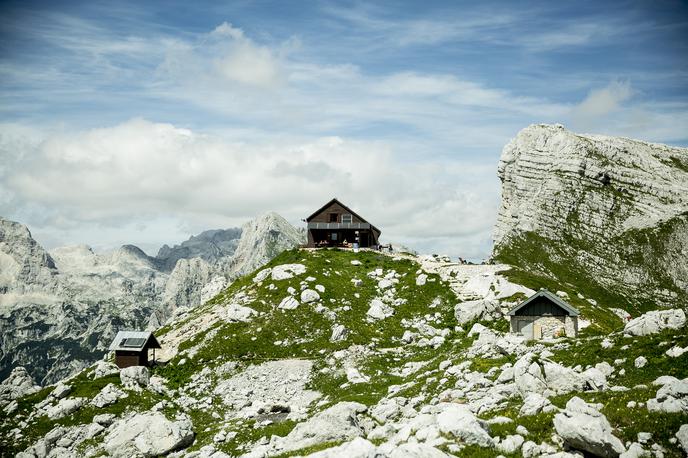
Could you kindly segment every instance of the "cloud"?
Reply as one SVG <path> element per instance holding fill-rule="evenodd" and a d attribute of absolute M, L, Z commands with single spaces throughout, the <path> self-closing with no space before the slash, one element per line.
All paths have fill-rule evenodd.
<path fill-rule="evenodd" d="M 489 168 L 472 164 L 434 162 L 406 163 L 398 161 L 390 147 L 381 143 L 326 137 L 295 144 L 235 143 L 168 124 L 133 119 L 115 126 L 71 133 L 57 132 L 33 139 L 33 132 L 6 125 L 0 126 L 0 156 L 13 158 L 2 172 L 1 193 L 10 199 L 0 202 L 0 210 L 4 215 L 10 210 L 25 222 L 35 225 L 51 240 L 60 240 L 59 232 L 95 233 L 95 227 L 119 228 L 132 239 L 146 239 L 141 228 L 160 227 L 160 221 L 175 221 L 170 226 L 205 229 L 212 223 L 226 227 L 240 224 L 265 211 L 277 211 L 295 223 L 333 196 L 340 197 L 382 228 L 386 239 L 397 241 L 415 240 L 428 249 L 428 239 L 452 248 L 452 254 L 477 253 L 474 247 L 462 242 L 476 237 L 489 238 L 496 211 L 494 185 L 488 182 L 493 173 Z M 466 169 L 473 170 L 472 179 L 465 179 Z M 483 247 L 478 254 L 487 255 Z"/>
<path fill-rule="evenodd" d="M 614 81 L 604 88 L 591 90 L 585 99 L 573 109 L 573 118 L 579 122 L 596 120 L 613 112 L 619 109 L 621 104 L 631 98 L 634 92 L 629 81 Z"/>

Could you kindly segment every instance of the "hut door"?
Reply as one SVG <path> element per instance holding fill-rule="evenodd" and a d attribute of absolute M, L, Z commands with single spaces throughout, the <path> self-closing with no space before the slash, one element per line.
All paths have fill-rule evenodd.
<path fill-rule="evenodd" d="M 518 320 L 518 332 L 525 336 L 528 339 L 533 339 L 534 335 L 533 334 L 533 329 L 534 319 L 528 319 L 524 320 Z"/>

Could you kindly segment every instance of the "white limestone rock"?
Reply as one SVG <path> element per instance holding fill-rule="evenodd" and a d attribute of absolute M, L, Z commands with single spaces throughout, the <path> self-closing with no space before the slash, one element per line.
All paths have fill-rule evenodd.
<path fill-rule="evenodd" d="M 679 429 L 675 435 L 681 447 L 686 455 L 688 455 L 688 424 L 683 424 Z"/>
<path fill-rule="evenodd" d="M 297 264 L 286 264 L 273 267 L 271 271 L 271 279 L 277 281 L 284 280 L 292 278 L 297 275 L 303 275 L 306 271 L 306 267 L 302 264 L 295 263 Z"/>
<path fill-rule="evenodd" d="M 550 412 L 557 409 L 550 401 L 539 393 L 532 392 L 527 394 L 524 400 L 524 403 L 519 411 L 519 416 L 526 416 L 535 415 L 541 412 Z"/>
<path fill-rule="evenodd" d="M 46 413 L 49 418 L 53 420 L 61 418 L 70 414 L 78 410 L 86 404 L 88 400 L 82 397 L 75 398 L 66 398 L 59 401 L 56 405 L 46 408 Z"/>
<path fill-rule="evenodd" d="M 666 329 L 679 329 L 685 325 L 686 321 L 685 311 L 679 309 L 672 309 L 668 310 L 656 310 L 648 312 L 632 320 L 625 325 L 624 332 L 628 334 L 639 336 L 654 334 L 662 331 Z"/>
<path fill-rule="evenodd" d="M 524 439 L 521 435 L 517 434 L 515 435 L 508 435 L 496 445 L 496 449 L 501 453 L 509 454 L 513 454 L 520 449 L 524 442 Z"/>
<path fill-rule="evenodd" d="M 634 361 L 634 366 L 637 368 L 641 368 L 645 366 L 647 364 L 648 360 L 643 356 L 638 356 Z"/>
<path fill-rule="evenodd" d="M 612 428 L 605 416 L 593 405 L 587 403 L 581 399 L 575 396 L 566 403 L 566 409 L 554 416 L 554 426 L 557 433 L 572 448 L 585 451 L 604 458 L 615 458 L 625 451 L 623 443 L 612 434 Z"/>
<path fill-rule="evenodd" d="M 192 422 L 188 417 L 182 416 L 173 421 L 168 420 L 161 412 L 149 412 L 145 413 L 138 413 L 115 422 L 109 430 L 103 444 L 104 448 L 111 456 L 121 458 L 136 456 L 152 457 L 166 454 L 185 447 L 193 442 L 194 434 Z"/>
<path fill-rule="evenodd" d="M 100 408 L 113 404 L 119 400 L 119 399 L 128 396 L 125 392 L 115 386 L 114 384 L 110 383 L 103 388 L 91 401 L 91 405 Z"/>
<path fill-rule="evenodd" d="M 346 340 L 349 334 L 349 331 L 344 325 L 338 324 L 332 327 L 332 333 L 329 340 L 334 343 Z"/>
<path fill-rule="evenodd" d="M 373 299 L 370 304 L 367 314 L 368 318 L 374 321 L 383 319 L 393 315 L 395 311 L 391 307 L 385 304 L 379 299 Z"/>
<path fill-rule="evenodd" d="M 0 407 L 4 407 L 12 401 L 19 398 L 37 391 L 40 390 L 40 386 L 35 383 L 24 367 L 19 366 L 13 369 L 9 376 L 0 385 Z"/>
<path fill-rule="evenodd" d="M 501 316 L 500 305 L 497 300 L 479 299 L 477 300 L 472 300 L 459 303 L 455 306 L 455 316 L 459 325 L 463 325 L 475 320 L 487 317 L 493 319 Z"/>
<path fill-rule="evenodd" d="M 445 403 L 438 406 L 441 412 L 437 415 L 436 420 L 440 431 L 445 434 L 449 434 L 459 439 L 468 444 L 478 445 L 484 447 L 492 447 L 494 444 L 486 429 L 487 425 L 479 421 L 466 405 Z"/>
<path fill-rule="evenodd" d="M 301 302 L 305 304 L 308 303 L 315 302 L 319 300 L 320 300 L 320 296 L 318 292 L 314 290 L 310 289 L 306 289 L 301 292 Z"/>
<path fill-rule="evenodd" d="M 424 286 L 426 283 L 428 278 L 427 274 L 423 273 L 416 277 L 416 285 L 419 286 Z"/>
<path fill-rule="evenodd" d="M 361 437 L 357 437 L 350 441 L 340 445 L 307 455 L 310 458 L 338 458 L 342 457 L 353 458 L 378 458 L 377 447 L 369 441 Z"/>
<path fill-rule="evenodd" d="M 91 376 L 92 379 L 96 379 L 115 374 L 119 373 L 119 368 L 113 362 L 100 360 L 95 364 L 94 369 Z"/>
<path fill-rule="evenodd" d="M 363 432 L 359 425 L 359 415 L 367 410 L 365 405 L 354 402 L 341 402 L 316 414 L 304 422 L 298 424 L 286 437 L 277 437 L 267 448 L 280 453 L 284 453 L 323 443 L 331 442 L 348 441 L 363 435 Z"/>
<path fill-rule="evenodd" d="M 147 387 L 150 381 L 150 373 L 147 367 L 143 366 L 132 366 L 121 369 L 120 374 L 120 380 L 125 388 L 137 391 L 141 391 L 141 389 Z"/>
<path fill-rule="evenodd" d="M 648 400 L 646 404 L 648 411 L 653 412 L 684 413 L 688 413 L 688 378 L 681 380 L 673 379 L 664 384 L 657 392 L 654 398 Z"/>
<path fill-rule="evenodd" d="M 295 298 L 292 296 L 287 296 L 281 301 L 277 308 L 280 309 L 287 310 L 291 310 L 296 309 L 299 305 L 299 301 Z"/>
<path fill-rule="evenodd" d="M 346 371 L 347 380 L 353 384 L 366 383 L 370 381 L 370 378 L 360 373 L 358 369 L 353 367 L 348 367 Z"/>
<path fill-rule="evenodd" d="M 225 320 L 229 322 L 250 322 L 257 313 L 254 309 L 239 304 L 231 303 L 224 308 L 220 313 Z"/>

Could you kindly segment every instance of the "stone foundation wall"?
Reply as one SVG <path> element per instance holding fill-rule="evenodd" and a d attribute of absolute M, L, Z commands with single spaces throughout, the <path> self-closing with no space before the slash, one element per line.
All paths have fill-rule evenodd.
<path fill-rule="evenodd" d="M 533 339 L 539 339 L 543 338 L 545 339 L 557 337 L 564 335 L 568 337 L 576 337 L 578 328 L 577 317 L 565 316 L 511 316 L 511 332 L 517 333 L 519 321 L 533 321 Z"/>

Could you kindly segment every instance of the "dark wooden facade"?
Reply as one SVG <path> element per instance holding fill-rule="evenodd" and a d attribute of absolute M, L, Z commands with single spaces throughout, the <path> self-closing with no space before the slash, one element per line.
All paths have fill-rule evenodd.
<path fill-rule="evenodd" d="M 115 364 L 120 368 L 124 368 L 132 366 L 148 366 L 152 364 L 149 360 L 149 353 L 152 349 L 153 363 L 155 359 L 155 349 L 161 348 L 160 344 L 151 332 L 143 331 L 119 331 L 109 348 L 115 355 Z"/>
<path fill-rule="evenodd" d="M 116 350 L 115 353 L 115 361 L 116 365 L 120 368 L 124 368 L 132 366 L 149 366 L 148 351 L 132 351 Z"/>
<path fill-rule="evenodd" d="M 514 314 L 518 316 L 564 316 L 568 314 L 566 310 L 544 295 L 536 298 L 524 306 L 518 309 Z"/>
<path fill-rule="evenodd" d="M 378 245 L 381 231 L 338 200 L 334 198 L 306 219 L 308 227 L 308 239 L 307 246 L 312 248 L 319 247 L 339 247 L 348 246 L 373 247 Z"/>

